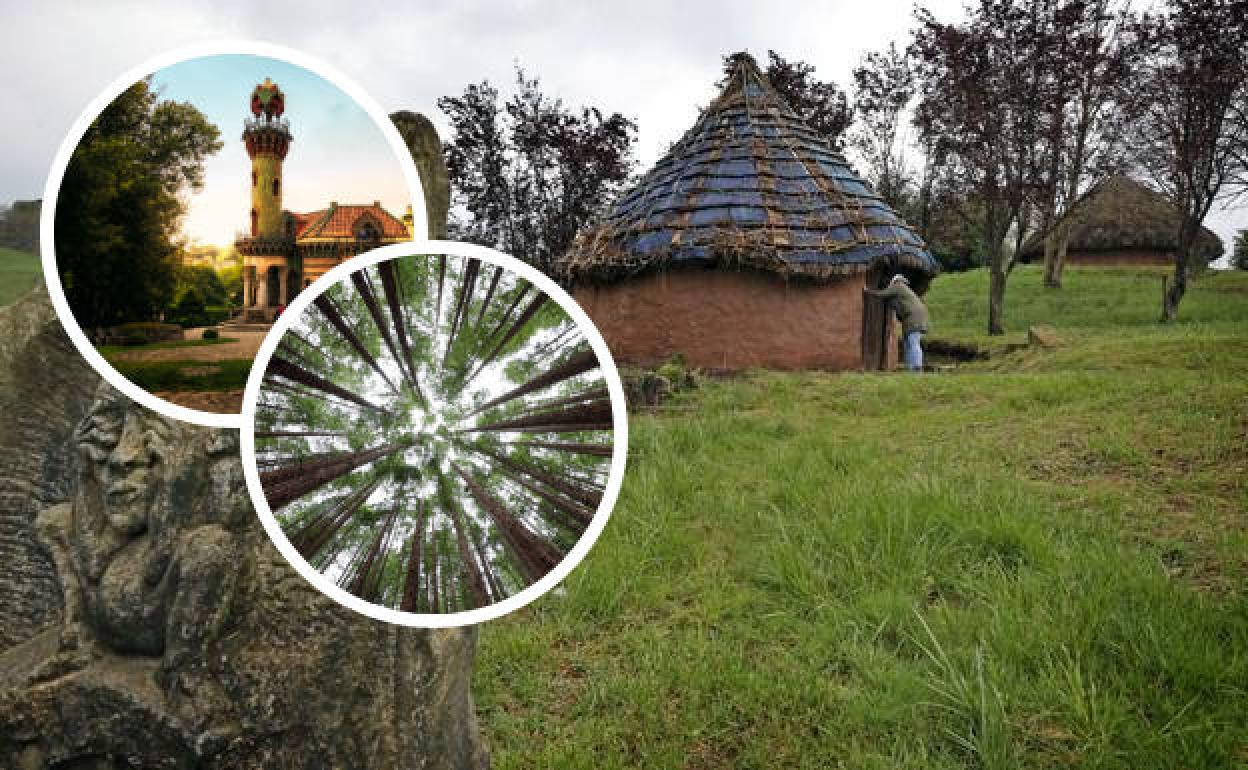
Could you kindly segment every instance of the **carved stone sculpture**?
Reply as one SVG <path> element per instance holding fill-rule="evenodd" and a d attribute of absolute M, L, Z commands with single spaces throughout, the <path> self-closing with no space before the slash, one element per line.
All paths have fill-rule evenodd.
<path fill-rule="evenodd" d="M 354 614 L 324 597 L 289 567 L 264 536 L 245 492 L 235 432 L 191 427 L 142 409 L 97 380 L 82 361 L 64 355 L 64 337 L 44 309 L 47 297 L 41 294 L 0 312 L 0 330 L 24 335 L 0 350 L 0 370 L 56 357 L 63 387 L 35 393 L 14 380 L 0 381 L 0 403 L 14 400 L 14 391 L 46 418 L 43 431 L 20 430 L 21 413 L 0 412 L 0 435 L 16 435 L 31 443 L 29 451 L 59 458 L 52 466 L 18 465 L 0 480 L 0 518 L 0 549 L 26 548 L 24 579 L 0 581 L 5 633 L 0 638 L 0 768 L 478 768 L 489 764 L 477 733 L 469 689 L 475 633 L 471 630 L 426 631 L 391 627 Z M 42 508 L 15 505 L 20 488 L 69 498 Z M 21 450 L 10 442 L 0 450 L 6 457 Z M 46 560 L 30 549 L 36 534 Z M 60 479 L 20 478 L 52 472 Z M 52 408 L 42 398 L 62 399 Z"/>

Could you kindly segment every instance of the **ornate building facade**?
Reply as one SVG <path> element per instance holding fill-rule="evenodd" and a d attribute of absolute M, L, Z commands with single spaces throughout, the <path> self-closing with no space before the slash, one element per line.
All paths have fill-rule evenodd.
<path fill-rule="evenodd" d="M 293 139 L 288 120 L 283 117 L 285 95 L 268 77 L 252 91 L 250 106 L 252 117 L 244 121 L 242 138 L 251 161 L 251 203 L 249 231 L 239 234 L 234 244 L 243 259 L 243 321 L 268 322 L 300 291 L 337 264 L 357 254 L 385 245 L 412 239 L 412 211 L 410 205 L 402 221 L 388 212 L 376 200 L 371 204 L 340 204 L 332 201 L 327 209 L 305 213 L 293 213 L 282 208 L 283 164 Z"/>

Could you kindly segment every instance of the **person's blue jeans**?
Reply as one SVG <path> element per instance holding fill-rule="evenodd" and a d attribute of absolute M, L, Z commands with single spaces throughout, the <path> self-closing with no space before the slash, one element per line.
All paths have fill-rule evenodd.
<path fill-rule="evenodd" d="M 904 334 L 904 362 L 907 369 L 911 371 L 921 371 L 923 367 L 923 355 L 921 345 L 922 331 L 912 331 Z"/>

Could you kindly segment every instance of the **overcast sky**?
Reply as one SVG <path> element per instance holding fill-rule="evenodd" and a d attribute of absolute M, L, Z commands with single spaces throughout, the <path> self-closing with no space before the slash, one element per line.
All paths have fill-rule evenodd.
<path fill-rule="evenodd" d="M 651 0 L 594 3 L 553 0 L 400 3 L 375 0 L 304 0 L 298 3 L 206 2 L 26 3 L 4 0 L 5 23 L 0 31 L 0 65 L 8 75 L 4 149 L 0 171 L 0 201 L 40 196 L 55 150 L 85 105 L 121 73 L 166 50 L 190 43 L 225 38 L 261 40 L 307 51 L 356 81 L 388 110 L 409 109 L 426 113 L 442 131 L 447 125 L 434 104 L 439 96 L 461 93 L 465 85 L 487 79 L 498 85 L 510 83 L 515 63 L 542 80 L 545 90 L 574 106 L 589 104 L 625 115 L 639 123 L 639 158 L 643 171 L 695 120 L 698 106 L 710 101 L 723 54 L 746 48 L 762 61 L 768 49 L 815 65 L 817 76 L 848 86 L 850 70 L 865 53 L 905 39 L 912 24 L 912 0 L 790 1 L 727 0 L 674 3 Z M 1215 211 L 1208 223 L 1226 242 L 1237 228 L 1248 227 L 1248 207 L 1232 212 Z M 925 4 L 945 19 L 959 15 L 960 1 L 934 0 Z"/>

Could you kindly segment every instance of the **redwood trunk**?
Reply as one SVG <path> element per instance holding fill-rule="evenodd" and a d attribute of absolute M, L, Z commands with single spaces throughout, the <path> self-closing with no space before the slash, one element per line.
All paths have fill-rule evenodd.
<path fill-rule="evenodd" d="M 573 355 L 565 362 L 531 379 L 527 382 L 500 396 L 487 402 L 469 413 L 466 417 L 470 417 L 533 392 L 541 390 L 591 370 L 598 367 L 598 359 L 592 351 L 584 351 Z"/>

